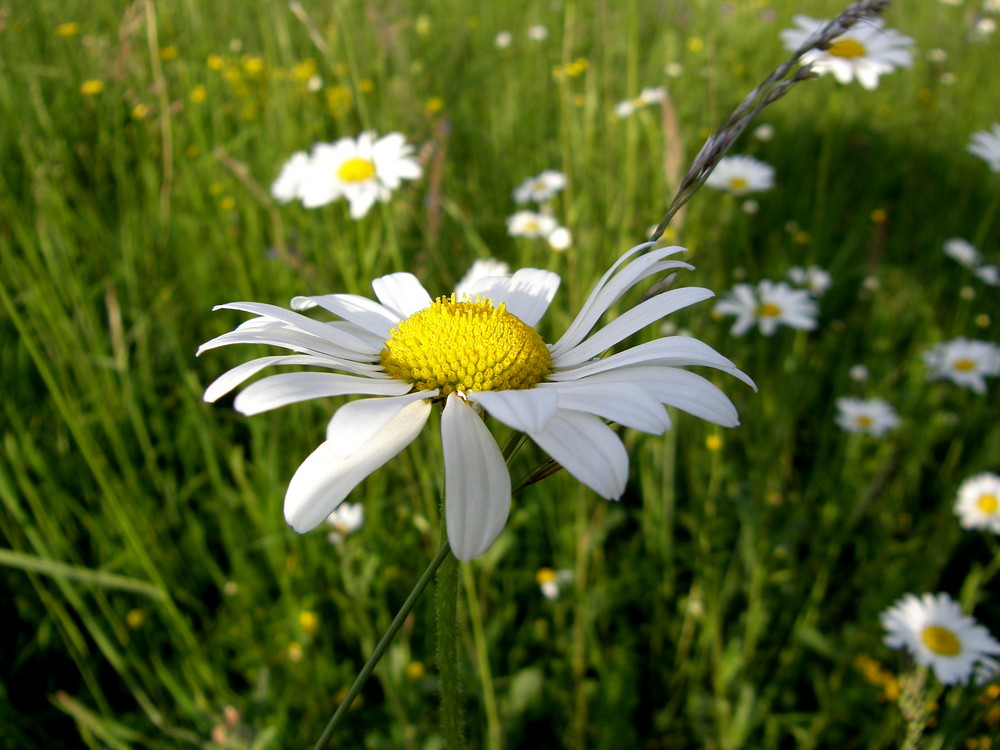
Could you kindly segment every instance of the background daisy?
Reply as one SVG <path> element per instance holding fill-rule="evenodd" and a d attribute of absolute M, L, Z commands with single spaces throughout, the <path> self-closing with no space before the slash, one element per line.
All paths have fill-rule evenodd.
<path fill-rule="evenodd" d="M 1000 535 L 1000 476 L 987 472 L 975 475 L 964 481 L 958 489 L 955 512 L 959 518 L 960 525 L 966 529 L 983 529 Z"/>

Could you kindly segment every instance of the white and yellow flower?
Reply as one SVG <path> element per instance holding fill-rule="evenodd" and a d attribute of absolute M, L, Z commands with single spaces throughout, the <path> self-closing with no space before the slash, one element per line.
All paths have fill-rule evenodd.
<path fill-rule="evenodd" d="M 401 133 L 391 133 L 376 140 L 375 132 L 364 132 L 357 139 L 342 138 L 333 143 L 319 143 L 314 145 L 311 155 L 298 152 L 286 163 L 272 187 L 272 194 L 280 201 L 285 202 L 298 198 L 306 208 L 316 208 L 344 197 L 349 203 L 350 216 L 355 219 L 363 218 L 376 202 L 385 202 L 404 180 L 418 179 L 422 174 L 422 169 L 413 156 L 413 148 Z"/>
<path fill-rule="evenodd" d="M 511 428 L 525 433 L 572 475 L 606 499 L 620 498 L 626 486 L 629 460 L 623 444 L 606 420 L 658 435 L 670 427 L 667 404 L 722 426 L 738 425 L 737 411 L 722 391 L 684 366 L 705 366 L 722 370 L 752 385 L 752 381 L 724 357 L 697 339 L 676 336 L 656 339 L 608 356 L 601 356 L 624 339 L 673 312 L 713 296 L 706 288 L 679 288 L 651 297 L 593 332 L 603 314 L 628 291 L 650 277 L 692 266 L 668 257 L 684 250 L 645 243 L 630 250 L 604 274 L 563 336 L 548 346 L 535 329 L 555 294 L 560 278 L 548 270 L 522 269 L 508 277 L 485 277 L 463 297 L 454 294 L 432 299 L 413 274 L 395 273 L 373 281 L 376 301 L 347 293 L 292 299 L 294 311 L 320 307 L 341 319 L 326 323 L 268 303 L 239 302 L 218 306 L 259 316 L 202 345 L 198 353 L 224 345 L 252 343 L 280 346 L 295 353 L 251 360 L 223 374 L 206 389 L 204 399 L 211 403 L 271 365 L 310 365 L 335 372 L 295 372 L 272 375 L 245 387 L 233 406 L 248 416 L 313 398 L 349 395 L 370 396 L 339 407 L 328 425 L 325 441 L 304 461 L 291 480 L 285 498 L 285 518 L 298 533 L 317 527 L 370 474 L 404 449 L 424 428 L 434 403 L 442 404 L 441 431 L 444 457 L 446 525 L 451 546 L 458 559 L 471 560 L 487 550 L 504 527 L 510 507 L 511 483 L 503 455 L 480 414 L 485 413 Z"/>
<path fill-rule="evenodd" d="M 327 536 L 327 541 L 332 544 L 341 544 L 347 536 L 361 528 L 364 521 L 364 506 L 359 503 L 343 502 L 327 516 L 326 522 L 331 528 Z"/>
<path fill-rule="evenodd" d="M 528 178 L 513 191 L 513 197 L 516 203 L 521 204 L 532 202 L 542 204 L 552 200 L 566 185 L 567 181 L 564 173 L 554 170 L 546 170 L 538 175 Z"/>
<path fill-rule="evenodd" d="M 986 392 L 986 377 L 1000 375 L 1000 348 L 990 342 L 958 338 L 938 345 L 923 353 L 923 359 L 930 371 L 929 376 L 935 379 L 947 379 L 958 385 L 969 388 L 980 395 Z"/>
<path fill-rule="evenodd" d="M 761 192 L 774 188 L 774 169 L 771 165 L 746 155 L 724 156 L 706 180 L 704 184 L 710 187 L 728 192 L 736 197 L 755 192 Z"/>
<path fill-rule="evenodd" d="M 886 28 L 881 18 L 869 18 L 853 26 L 824 49 L 811 49 L 802 56 L 801 63 L 810 65 L 812 70 L 820 75 L 831 74 L 840 84 L 848 84 L 856 79 L 865 89 L 872 90 L 877 88 L 880 76 L 891 72 L 898 68 L 910 68 L 913 63 L 912 49 L 914 40 L 892 29 Z M 795 52 L 828 21 L 814 19 L 803 15 L 796 15 L 793 20 L 795 27 L 781 31 L 780 37 L 787 50 Z"/>
<path fill-rule="evenodd" d="M 1000 476 L 987 472 L 970 477 L 961 484 L 958 490 L 955 511 L 961 526 L 966 529 L 984 529 L 1000 535 Z"/>
<path fill-rule="evenodd" d="M 869 434 L 874 437 L 881 437 L 899 425 L 900 419 L 891 405 L 882 399 L 862 399 L 850 397 L 837 398 L 836 404 L 838 411 L 836 419 L 838 426 L 849 432 Z"/>
<path fill-rule="evenodd" d="M 887 633 L 883 642 L 891 648 L 908 650 L 918 665 L 931 668 L 942 683 L 955 684 L 968 681 L 978 665 L 995 663 L 991 657 L 1000 654 L 1000 645 L 983 626 L 979 625 L 974 618 L 963 613 L 960 606 L 946 593 L 926 594 L 919 598 L 909 593 L 880 615 L 881 622 Z"/>
<path fill-rule="evenodd" d="M 552 215 L 532 211 L 522 210 L 514 213 L 506 221 L 509 235 L 516 237 L 535 238 L 546 239 L 560 227 L 558 222 Z"/>
<path fill-rule="evenodd" d="M 967 148 L 968 152 L 980 158 L 986 162 L 992 172 L 1000 173 L 1000 123 L 995 123 L 990 130 L 979 131 L 973 134 Z"/>
<path fill-rule="evenodd" d="M 781 324 L 797 329 L 812 330 L 817 326 L 818 305 L 808 291 L 791 288 L 787 283 L 763 279 L 756 286 L 746 283 L 737 284 L 715 305 L 714 315 L 736 315 L 736 320 L 730 332 L 741 337 L 756 324 L 765 336 L 773 335 Z"/>

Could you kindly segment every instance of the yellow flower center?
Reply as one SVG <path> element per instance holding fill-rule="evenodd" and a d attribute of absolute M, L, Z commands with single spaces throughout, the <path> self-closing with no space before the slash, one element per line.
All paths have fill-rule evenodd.
<path fill-rule="evenodd" d="M 978 498 L 976 505 L 979 510 L 985 514 L 996 514 L 1000 505 L 1000 501 L 996 495 L 992 494 L 983 494 Z"/>
<path fill-rule="evenodd" d="M 953 369 L 960 372 L 968 372 L 976 370 L 976 363 L 970 359 L 965 358 L 954 361 Z"/>
<path fill-rule="evenodd" d="M 866 57 L 867 51 L 863 44 L 854 39 L 844 37 L 833 42 L 827 50 L 829 54 L 837 57 L 850 59 L 854 58 Z"/>
<path fill-rule="evenodd" d="M 544 585 L 544 584 L 553 582 L 557 579 L 557 574 L 553 569 L 545 567 L 538 570 L 536 574 L 536 580 L 539 585 Z"/>
<path fill-rule="evenodd" d="M 757 309 L 757 315 L 760 317 L 777 317 L 781 315 L 782 311 L 781 307 L 771 302 L 762 302 Z"/>
<path fill-rule="evenodd" d="M 361 182 L 369 180 L 373 178 L 375 174 L 375 165 L 371 161 L 358 157 L 353 157 L 344 162 L 337 170 L 337 175 L 340 180 L 344 182 Z"/>
<path fill-rule="evenodd" d="M 867 415 L 861 415 L 856 418 L 857 425 L 863 428 L 872 427 L 873 421 L 871 417 Z"/>
<path fill-rule="evenodd" d="M 729 181 L 729 187 L 732 192 L 739 192 L 745 190 L 748 185 L 748 180 L 743 177 L 732 177 Z"/>
<path fill-rule="evenodd" d="M 410 382 L 419 390 L 440 389 L 442 396 L 453 392 L 526 389 L 536 386 L 550 371 L 551 357 L 547 347 L 537 332 L 505 309 L 505 303 L 495 307 L 491 301 L 479 295 L 473 302 L 466 296 L 460 300 L 453 294 L 449 297 L 440 297 L 429 307 L 414 314 L 393 328 L 381 354 L 381 363 L 388 374 L 397 379 Z"/>
<path fill-rule="evenodd" d="M 961 652 L 962 648 L 961 643 L 955 634 L 950 629 L 935 625 L 924 627 L 920 635 L 921 640 L 930 650 L 936 654 L 946 656 L 956 656 Z"/>

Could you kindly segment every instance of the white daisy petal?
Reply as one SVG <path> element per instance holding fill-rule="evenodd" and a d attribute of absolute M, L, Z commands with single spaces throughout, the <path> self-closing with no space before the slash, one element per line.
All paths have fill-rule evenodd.
<path fill-rule="evenodd" d="M 390 379 L 377 379 L 332 373 L 296 372 L 270 376 L 248 386 L 234 399 L 234 407 L 246 416 L 250 416 L 291 404 L 318 398 L 347 395 L 366 395 L 399 396 L 410 390 L 409 384 Z"/>
<path fill-rule="evenodd" d="M 576 478 L 606 499 L 618 499 L 624 491 L 628 473 L 628 458 L 623 444 L 613 431 L 598 417 L 578 412 L 560 410 L 543 431 L 529 433 L 531 439 Z"/>
<path fill-rule="evenodd" d="M 264 344 L 281 347 L 302 353 L 315 353 L 342 360 L 346 369 L 353 358 L 370 360 L 372 355 L 351 350 L 340 342 L 337 330 L 331 326 L 328 336 L 324 339 L 295 330 L 279 326 L 269 326 L 257 328 L 241 328 L 221 335 L 201 345 L 198 350 L 198 356 L 206 351 L 223 346 L 237 344 Z M 375 365 L 367 365 L 362 362 L 353 362 L 355 367 L 373 369 Z"/>
<path fill-rule="evenodd" d="M 557 394 L 546 388 L 471 392 L 468 400 L 481 404 L 491 415 L 510 427 L 523 432 L 529 432 L 543 429 L 555 414 L 558 403 Z"/>
<path fill-rule="evenodd" d="M 314 355 L 286 355 L 270 356 L 251 360 L 235 367 L 221 375 L 206 388 L 203 398 L 208 403 L 214 402 L 248 379 L 269 366 L 286 365 L 304 365 L 323 366 L 325 362 L 329 367 L 338 367 L 339 362 Z"/>
<path fill-rule="evenodd" d="M 633 384 L 618 382 L 611 385 L 584 380 L 567 383 L 551 384 L 542 390 L 558 392 L 559 411 L 568 410 L 591 414 L 624 426 L 652 434 L 661 434 L 670 427 L 670 419 L 660 402 L 645 390 Z"/>
<path fill-rule="evenodd" d="M 340 407 L 335 413 L 328 424 L 326 434 L 326 440 L 334 454 L 342 456 L 349 456 L 357 445 L 365 443 L 369 438 L 380 430 L 399 412 L 414 401 L 432 398 L 438 394 L 437 390 L 431 391 L 418 391 L 401 395 L 391 393 L 389 398 L 364 399 L 350 402 Z"/>
<path fill-rule="evenodd" d="M 292 299 L 291 308 L 301 311 L 318 306 L 352 323 L 377 336 L 382 340 L 388 337 L 389 330 L 401 320 L 398 315 L 372 300 L 358 295 L 346 294 L 331 294 L 315 296 L 299 296 Z"/>
<path fill-rule="evenodd" d="M 425 424 L 430 412 L 430 401 L 423 399 L 409 404 L 349 456 L 338 455 L 325 441 L 302 463 L 291 480 L 286 494 L 284 511 L 286 520 L 297 532 L 303 533 L 317 527 L 361 481 L 396 455 L 415 439 Z"/>
<path fill-rule="evenodd" d="M 514 315 L 527 325 L 535 326 L 548 308 L 560 284 L 560 277 L 553 272 L 537 269 L 520 269 L 511 277 L 495 277 L 483 279 L 472 287 L 476 294 L 482 294 L 493 300 L 494 304 L 505 303 L 507 311 Z"/>
<path fill-rule="evenodd" d="M 467 561 L 477 557 L 487 550 L 502 530 L 509 514 L 511 493 L 510 476 L 498 445 L 474 409 L 454 392 L 448 397 L 442 416 L 441 428 L 445 467 L 445 509 L 448 538 L 455 556 L 460 560 Z"/>
<path fill-rule="evenodd" d="M 416 277 L 409 273 L 401 272 L 391 274 L 375 279 L 372 283 L 373 290 L 381 303 L 401 319 L 405 319 L 414 313 L 429 307 L 433 301 L 430 296 Z"/>
<path fill-rule="evenodd" d="M 246 302 L 235 302 L 216 306 L 213 310 L 224 309 L 230 309 L 248 312 L 281 322 L 296 330 L 306 333 L 321 339 L 330 338 L 330 325 L 277 306 L 264 303 Z M 340 329 L 337 343 L 348 348 L 367 353 L 378 354 L 378 349 L 372 351 L 367 342 Z"/>

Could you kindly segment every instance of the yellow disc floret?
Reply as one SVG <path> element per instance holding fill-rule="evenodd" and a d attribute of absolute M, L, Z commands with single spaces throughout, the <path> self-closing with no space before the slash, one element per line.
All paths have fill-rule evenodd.
<path fill-rule="evenodd" d="M 337 175 L 339 179 L 345 182 L 361 182 L 369 180 L 374 177 L 376 172 L 375 165 L 371 161 L 358 157 L 352 157 L 344 162 L 337 170 Z"/>
<path fill-rule="evenodd" d="M 850 59 L 864 57 L 867 53 L 865 46 L 857 40 L 844 37 L 833 42 L 830 46 L 827 51 L 830 55 L 846 59 Z"/>
<path fill-rule="evenodd" d="M 926 647 L 936 654 L 946 656 L 956 656 L 961 652 L 962 648 L 961 643 L 955 634 L 950 630 L 944 627 L 936 625 L 930 625 L 923 629 L 920 637 Z"/>
<path fill-rule="evenodd" d="M 550 371 L 551 357 L 546 345 L 536 331 L 506 310 L 505 304 L 494 306 L 492 301 L 480 296 L 473 300 L 453 294 L 449 297 L 440 297 L 429 307 L 412 315 L 393 328 L 381 354 L 381 363 L 389 376 L 412 383 L 419 390 L 440 389 L 442 396 L 457 391 L 473 391 L 527 389 L 536 386 Z"/>

